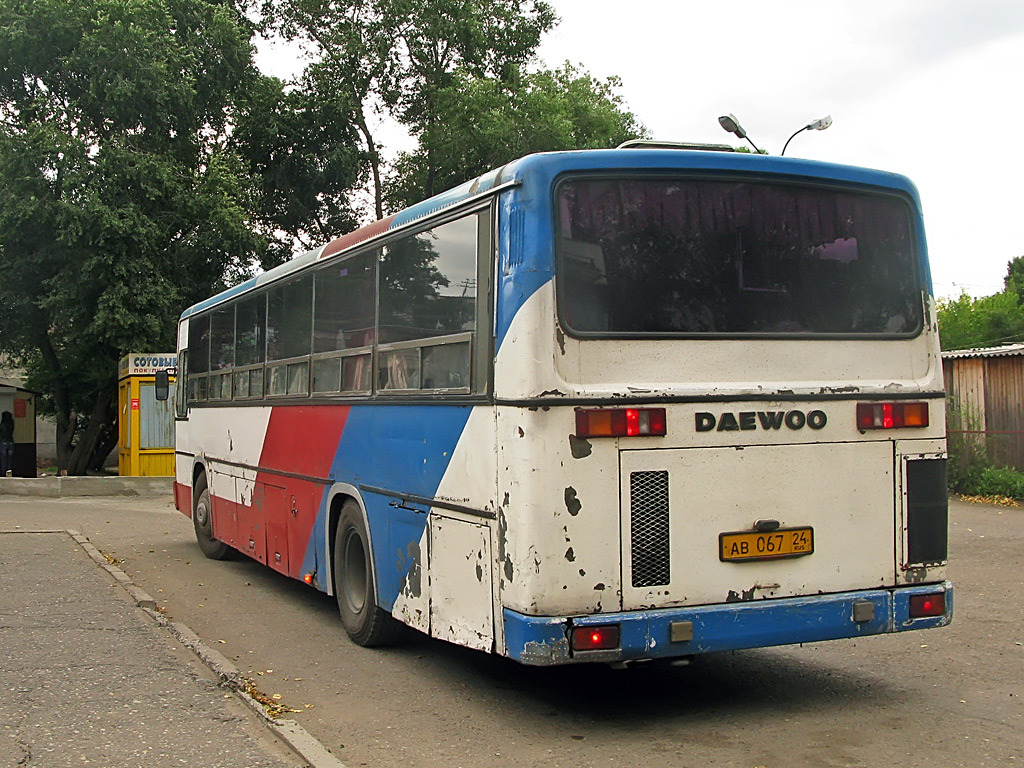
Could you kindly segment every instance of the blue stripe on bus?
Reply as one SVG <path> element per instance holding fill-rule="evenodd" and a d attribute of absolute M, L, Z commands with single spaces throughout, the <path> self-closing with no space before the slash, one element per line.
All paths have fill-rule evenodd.
<path fill-rule="evenodd" d="M 358 488 L 360 484 L 426 497 L 435 496 L 473 406 L 423 405 L 352 405 L 331 468 L 331 477 L 337 482 L 346 483 Z M 391 505 L 394 498 L 363 491 L 362 496 L 368 519 L 376 569 L 378 596 L 382 606 L 390 610 L 412 563 L 410 559 L 426 526 L 427 514 Z M 318 554 L 323 552 L 327 518 L 326 493 L 304 556 L 302 573 L 316 571 Z M 322 577 L 318 581 L 323 588 L 328 581 Z"/>
<path fill-rule="evenodd" d="M 705 653 L 867 636 L 902 631 L 932 628 L 949 624 L 953 611 L 953 587 L 948 581 L 944 584 L 858 591 L 847 593 L 681 608 L 635 611 L 577 617 L 532 617 L 504 609 L 505 644 L 509 656 L 525 664 L 540 665 L 595 661 L 604 662 L 679 657 Z M 568 635 L 569 621 L 574 626 L 620 625 L 621 642 L 618 650 L 570 653 Z M 909 598 L 916 594 L 933 594 L 939 591 L 945 591 L 946 614 L 936 617 L 909 619 Z M 674 643 L 670 641 L 670 625 L 674 622 L 693 622 L 693 640 Z M 853 605 L 859 602 L 870 602 L 874 607 L 874 619 L 862 622 L 853 621 Z"/>
<path fill-rule="evenodd" d="M 187 309 L 181 314 L 180 319 L 184 319 L 201 311 L 209 307 L 219 304 L 256 286 L 258 277 L 253 277 L 210 298 L 198 303 Z"/>

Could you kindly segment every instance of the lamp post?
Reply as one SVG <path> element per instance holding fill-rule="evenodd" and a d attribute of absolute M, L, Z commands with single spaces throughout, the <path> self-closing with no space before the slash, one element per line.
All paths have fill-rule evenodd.
<path fill-rule="evenodd" d="M 793 133 L 786 142 L 779 156 L 784 156 L 786 149 L 793 138 L 803 131 L 814 130 L 824 130 L 831 126 L 833 121 L 830 115 L 825 116 L 813 121 Z"/>

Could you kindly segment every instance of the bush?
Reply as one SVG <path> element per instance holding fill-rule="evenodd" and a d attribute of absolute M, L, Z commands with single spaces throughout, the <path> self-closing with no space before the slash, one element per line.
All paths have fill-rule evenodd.
<path fill-rule="evenodd" d="M 976 414 L 962 412 L 954 407 L 951 400 L 947 403 L 948 453 L 948 484 L 950 490 L 966 496 L 1005 497 L 1024 501 L 1024 473 L 1010 468 L 993 466 L 988 454 L 987 437 L 974 431 L 980 429 L 980 420 Z"/>
<path fill-rule="evenodd" d="M 986 496 L 1001 496 L 1020 500 L 1024 499 L 1024 473 L 1008 468 L 987 467 L 981 471 L 976 483 L 975 495 Z"/>

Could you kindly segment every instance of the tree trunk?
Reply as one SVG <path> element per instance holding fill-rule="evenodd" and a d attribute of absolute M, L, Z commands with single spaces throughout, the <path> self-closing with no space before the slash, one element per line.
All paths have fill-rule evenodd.
<path fill-rule="evenodd" d="M 69 463 L 71 457 L 75 435 L 77 428 L 77 412 L 64 410 L 58 407 L 56 418 L 56 441 L 57 467 L 59 472 L 68 471 Z M 55 388 L 59 391 L 64 389 L 59 385 Z"/>
<path fill-rule="evenodd" d="M 376 220 L 384 219 L 380 170 L 380 157 L 372 135 L 367 124 L 361 107 L 356 109 L 357 125 L 367 144 L 372 176 L 373 178 Z"/>
<path fill-rule="evenodd" d="M 82 433 L 71 452 L 67 466 L 68 475 L 85 475 L 93 462 L 93 458 L 110 426 L 110 413 L 116 411 L 113 407 L 113 400 L 116 395 L 116 386 L 102 390 L 97 396 L 88 420 Z"/>
<path fill-rule="evenodd" d="M 119 435 L 117 420 L 117 413 L 116 408 L 111 412 L 105 420 L 103 433 L 98 440 L 92 456 L 89 461 L 88 470 L 100 472 L 104 469 L 105 460 L 112 450 L 117 446 Z"/>

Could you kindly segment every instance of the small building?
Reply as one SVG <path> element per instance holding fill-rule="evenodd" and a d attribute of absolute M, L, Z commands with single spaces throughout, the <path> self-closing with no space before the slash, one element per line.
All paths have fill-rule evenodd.
<path fill-rule="evenodd" d="M 1024 472 L 1024 342 L 1000 346 L 942 352 L 945 385 L 948 406 L 947 423 L 951 442 L 957 439 L 973 441 L 978 448 L 984 450 L 994 465 L 1011 467 Z"/>
<path fill-rule="evenodd" d="M 35 399 L 36 393 L 23 388 L 14 379 L 0 378 L 0 412 L 11 412 L 14 420 L 14 436 L 13 477 L 37 477 L 37 469 Z"/>
<path fill-rule="evenodd" d="M 173 476 L 175 472 L 174 441 L 174 375 L 170 380 L 170 391 L 168 400 L 156 400 L 155 375 L 158 370 L 175 370 L 177 362 L 176 353 L 150 354 L 131 353 L 122 358 L 119 365 L 119 475 L 124 476 Z"/>

